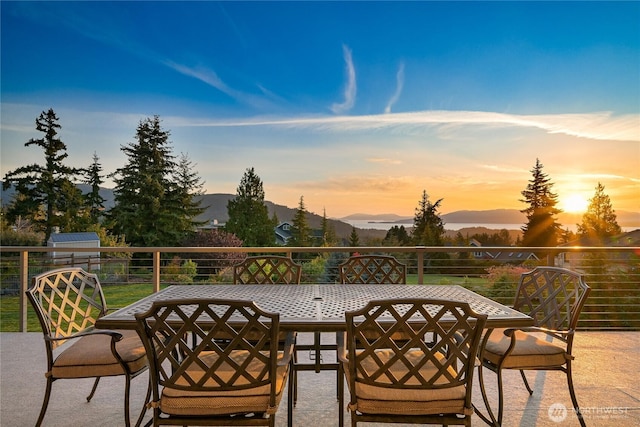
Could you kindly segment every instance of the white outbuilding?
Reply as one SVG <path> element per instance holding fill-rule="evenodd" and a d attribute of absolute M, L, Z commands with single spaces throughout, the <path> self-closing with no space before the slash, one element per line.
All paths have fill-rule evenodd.
<path fill-rule="evenodd" d="M 94 232 L 76 232 L 74 233 L 52 233 L 48 240 L 47 244 L 49 247 L 62 248 L 100 248 L 100 237 Z M 75 266 L 80 266 L 92 270 L 100 269 L 100 251 L 79 252 L 62 250 L 51 252 L 51 256 L 55 264 L 71 264 Z"/>

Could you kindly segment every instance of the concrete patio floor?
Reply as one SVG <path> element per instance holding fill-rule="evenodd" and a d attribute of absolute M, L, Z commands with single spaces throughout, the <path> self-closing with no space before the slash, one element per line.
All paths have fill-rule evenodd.
<path fill-rule="evenodd" d="M 574 380 L 577 395 L 588 426 L 640 426 L 640 374 L 637 366 L 640 359 L 640 332 L 588 332 L 580 331 L 575 342 Z M 44 373 L 46 362 L 41 333 L 0 333 L 0 427 L 19 427 L 35 425 L 42 402 L 45 382 Z M 578 420 L 573 413 L 564 374 L 557 372 L 529 372 L 528 377 L 535 392 L 530 398 L 517 372 L 505 372 L 505 413 L 504 426 L 579 426 Z M 85 426 L 123 426 L 123 400 L 124 380 L 120 378 L 104 378 L 91 402 L 87 403 L 85 399 L 91 388 L 92 380 L 61 380 L 54 383 L 50 404 L 43 425 L 52 427 Z M 337 427 L 336 372 L 300 372 L 299 377 L 299 400 L 294 412 L 294 426 Z M 136 417 L 143 402 L 148 377 L 146 373 L 132 382 L 132 419 Z M 563 420 L 549 415 L 549 407 L 563 404 L 569 411 Z M 286 426 L 287 413 L 285 396 L 277 414 L 277 427 Z M 487 371 L 489 394 L 496 397 L 495 375 Z M 477 374 L 475 380 L 474 403 L 482 408 L 482 399 L 477 387 Z M 474 416 L 473 425 L 485 425 L 478 417 Z M 313 339 L 307 334 L 302 334 L 301 341 Z M 335 357 L 330 352 L 325 357 Z M 348 426 L 348 412 L 345 421 Z"/>

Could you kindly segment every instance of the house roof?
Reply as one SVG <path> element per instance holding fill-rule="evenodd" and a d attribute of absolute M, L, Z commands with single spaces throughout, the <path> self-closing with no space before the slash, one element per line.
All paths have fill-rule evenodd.
<path fill-rule="evenodd" d="M 493 259 L 497 261 L 506 262 L 523 262 L 530 259 L 538 259 L 534 252 L 524 252 L 515 250 L 513 251 L 498 252 Z"/>
<path fill-rule="evenodd" d="M 629 232 L 625 232 L 615 236 L 605 239 L 604 242 L 598 239 L 589 237 L 582 237 L 562 245 L 563 246 L 606 246 L 627 247 L 640 245 L 640 228 Z"/>
<path fill-rule="evenodd" d="M 54 243 L 77 242 L 98 241 L 100 240 L 98 236 L 95 232 L 78 232 L 74 233 L 52 233 L 48 241 Z"/>

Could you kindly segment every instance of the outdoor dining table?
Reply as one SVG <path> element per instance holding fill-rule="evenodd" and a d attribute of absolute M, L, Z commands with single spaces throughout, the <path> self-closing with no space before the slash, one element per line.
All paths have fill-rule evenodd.
<path fill-rule="evenodd" d="M 413 299 L 424 298 L 450 300 L 467 302 L 476 312 L 488 315 L 486 328 L 518 327 L 531 326 L 534 320 L 525 314 L 457 285 L 370 285 L 346 284 L 256 285 L 217 285 L 173 285 L 98 319 L 95 327 L 107 329 L 135 329 L 136 323 L 135 314 L 147 311 L 155 301 L 194 298 L 252 300 L 263 310 L 280 313 L 280 328 L 284 330 L 294 330 L 300 332 L 337 332 L 346 330 L 344 311 L 358 310 L 372 300 L 395 299 Z"/>
<path fill-rule="evenodd" d="M 525 314 L 457 285 L 393 285 L 337 284 L 249 285 L 217 284 L 213 285 L 171 285 L 160 291 L 100 318 L 96 323 L 96 327 L 106 329 L 136 329 L 135 314 L 147 311 L 155 301 L 183 299 L 229 299 L 254 301 L 262 310 L 280 313 L 280 329 L 301 332 L 338 332 L 346 330 L 345 312 L 360 309 L 373 300 L 396 299 L 441 299 L 467 302 L 476 312 L 488 315 L 486 329 L 533 326 L 533 319 Z M 337 370 L 337 364 L 322 363 L 317 353 L 314 363 L 302 366 L 302 370 Z M 493 417 L 489 403 L 484 401 L 492 419 Z M 340 410 L 339 426 L 343 421 L 343 414 Z"/>

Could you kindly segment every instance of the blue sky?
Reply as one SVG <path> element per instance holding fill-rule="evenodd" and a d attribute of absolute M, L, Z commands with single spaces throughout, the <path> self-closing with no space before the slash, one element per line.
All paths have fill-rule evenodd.
<path fill-rule="evenodd" d="M 263 181 L 268 200 L 294 207 L 302 195 L 309 210 L 336 218 L 358 212 L 412 215 L 424 189 L 433 200 L 443 198 L 442 213 L 465 209 L 522 208 L 521 193 L 531 177 L 531 169 L 539 157 L 563 204 L 571 198 L 590 198 L 601 181 L 617 210 L 640 211 L 640 2 L 152 2 L 1 2 L 1 174 L 33 160 L 42 164 L 42 153 L 23 144 L 38 135 L 33 122 L 40 112 L 52 107 L 60 118 L 62 140 L 67 144 L 69 166 L 88 166 L 95 152 L 107 174 L 127 161 L 119 147 L 132 142 L 139 120 L 158 114 L 171 134 L 174 152 L 187 154 L 195 163 L 209 193 L 234 193 L 245 169 L 253 166 Z"/>

